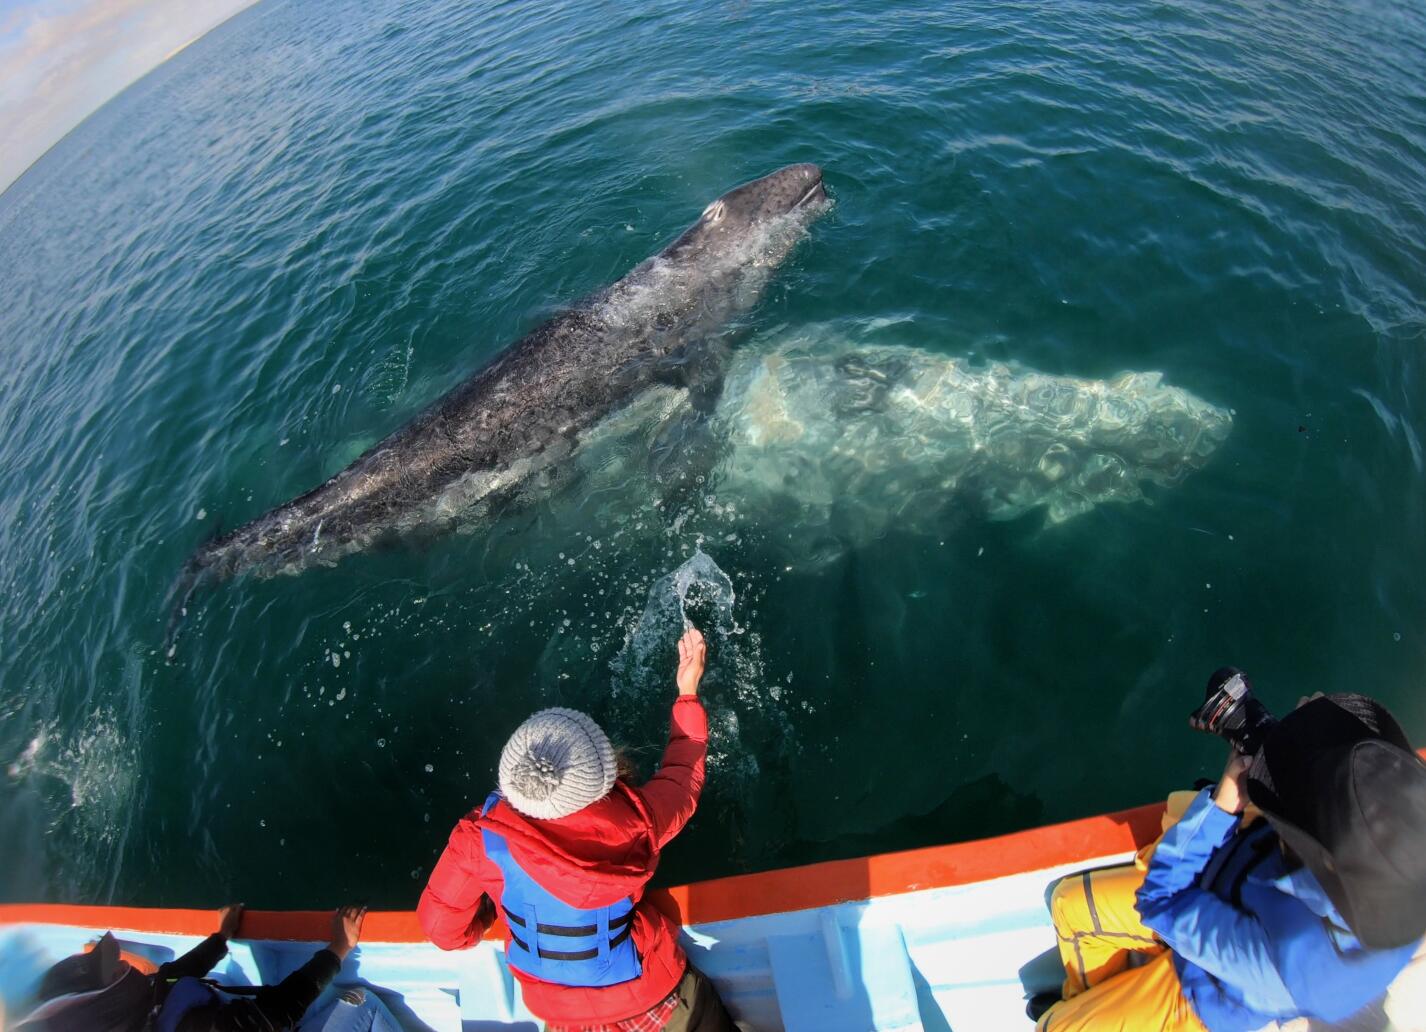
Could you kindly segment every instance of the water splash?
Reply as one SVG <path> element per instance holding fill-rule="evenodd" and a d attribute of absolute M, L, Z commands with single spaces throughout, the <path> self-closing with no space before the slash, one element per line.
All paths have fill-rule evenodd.
<path fill-rule="evenodd" d="M 700 548 L 696 548 L 693 556 L 670 575 L 672 579 L 672 589 L 677 599 L 685 630 L 695 625 L 688 615 L 689 606 L 694 605 L 697 612 L 709 607 L 718 618 L 714 625 L 720 627 L 726 622 L 736 628 L 734 609 L 736 596 L 730 577 Z"/>
<path fill-rule="evenodd" d="M 126 825 L 137 782 L 137 751 L 128 743 L 112 713 L 96 708 L 76 731 L 65 736 L 57 722 L 51 720 L 38 728 L 20 755 L 6 767 L 10 779 L 39 789 L 53 799 L 59 789 L 58 810 L 51 831 L 72 820 L 76 822 L 82 841 L 112 846 Z"/>
<path fill-rule="evenodd" d="M 652 687 L 668 680 L 668 657 L 673 654 L 677 640 L 689 627 L 698 626 L 708 640 L 710 647 L 710 666 L 714 649 L 746 635 L 746 629 L 739 624 L 735 613 L 736 593 L 729 576 L 700 548 L 695 548 L 692 556 L 674 570 L 656 581 L 650 588 L 643 614 L 627 628 L 624 647 L 611 662 L 615 695 Z"/>
<path fill-rule="evenodd" d="M 627 720 L 651 698 L 665 699 L 671 678 L 677 640 L 689 626 L 698 626 L 708 643 L 708 664 L 700 694 L 709 713 L 710 735 L 709 763 L 725 777 L 731 774 L 736 782 L 757 776 L 759 768 L 754 752 L 742 744 L 742 723 L 750 715 L 771 716 L 784 726 L 786 722 L 767 688 L 761 637 L 738 620 L 737 597 L 731 578 L 698 546 L 691 556 L 674 570 L 657 580 L 650 588 L 643 614 L 627 628 L 624 646 L 611 662 L 616 710 Z"/>

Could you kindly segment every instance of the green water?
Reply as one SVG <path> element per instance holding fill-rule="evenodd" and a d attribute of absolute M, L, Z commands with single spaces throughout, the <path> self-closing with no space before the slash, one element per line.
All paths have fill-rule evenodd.
<path fill-rule="evenodd" d="M 0 897 L 200 905 L 329 906 L 348 896 L 410 907 L 451 824 L 489 789 L 502 739 L 531 708 L 558 703 L 589 709 L 647 766 L 655 762 L 673 686 L 656 675 L 664 625 L 645 619 L 651 588 L 702 547 L 733 589 L 717 622 L 708 693 L 716 733 L 708 786 L 696 820 L 664 856 L 665 883 L 979 836 L 1145 802 L 1221 764 L 1219 746 L 1184 726 L 1207 672 L 1225 661 L 1246 667 L 1276 708 L 1311 690 L 1371 690 L 1426 738 L 1426 483 L 1420 439 L 1426 432 L 1426 18 L 1411 4 L 1078 3 L 590 5 L 288 3 L 263 0 L 107 104 L 0 197 Z M 721 495 L 717 471 L 679 519 L 650 506 L 634 478 L 596 498 L 552 497 L 471 534 L 415 542 L 288 578 L 238 580 L 194 597 L 171 661 L 164 658 L 169 586 L 195 546 L 316 485 L 553 312 L 654 253 L 728 187 L 794 160 L 820 162 L 836 204 L 776 277 L 743 348 L 897 346 L 935 357 L 1094 380 L 1147 371 L 1232 414 L 1232 430 L 1199 473 L 1053 524 L 1042 507 L 1002 520 L 948 490 L 943 508 L 901 520 L 897 497 L 835 499 L 893 517 L 849 526 Z"/>

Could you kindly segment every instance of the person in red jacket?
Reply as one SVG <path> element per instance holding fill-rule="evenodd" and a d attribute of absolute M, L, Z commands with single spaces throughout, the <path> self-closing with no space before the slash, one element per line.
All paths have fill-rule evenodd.
<path fill-rule="evenodd" d="M 619 775 L 617 756 L 605 733 L 584 713 L 559 707 L 538 712 L 519 727 L 504 747 L 499 764 L 499 790 L 457 824 L 418 904 L 418 917 L 430 941 L 444 950 L 464 949 L 479 942 L 501 909 L 511 932 L 505 955 L 523 988 L 524 1003 L 555 1032 L 730 1032 L 735 1027 L 710 981 L 691 966 L 678 943 L 678 924 L 643 899 L 663 847 L 679 833 L 694 813 L 704 781 L 708 734 L 706 713 L 697 695 L 707 648 L 699 630 L 690 628 L 678 643 L 679 658 L 669 740 L 657 775 L 637 788 Z"/>

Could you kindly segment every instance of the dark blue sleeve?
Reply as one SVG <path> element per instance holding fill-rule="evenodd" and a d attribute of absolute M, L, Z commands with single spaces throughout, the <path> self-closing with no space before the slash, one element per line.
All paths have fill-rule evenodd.
<path fill-rule="evenodd" d="M 206 938 L 186 954 L 159 967 L 157 977 L 160 982 L 172 981 L 185 976 L 201 978 L 207 975 L 211 970 L 228 952 L 227 941 L 222 935 L 216 933 Z"/>
<path fill-rule="evenodd" d="M 269 1032 L 293 1028 L 322 991 L 340 973 L 341 961 L 329 949 L 321 949 L 303 967 L 293 972 L 276 986 L 262 986 L 251 998 L 237 999 L 195 1009 L 186 1013 L 178 1025 L 178 1032 Z"/>

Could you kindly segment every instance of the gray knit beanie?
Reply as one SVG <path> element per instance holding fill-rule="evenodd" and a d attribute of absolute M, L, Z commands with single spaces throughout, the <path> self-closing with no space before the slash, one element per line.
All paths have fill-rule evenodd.
<path fill-rule="evenodd" d="M 505 745 L 499 763 L 498 781 L 501 794 L 520 813 L 538 819 L 552 819 L 570 815 L 603 798 L 612 788 L 618 773 L 614 751 L 605 733 L 590 716 L 575 710 L 557 707 L 538 711 L 517 728 Z"/>

